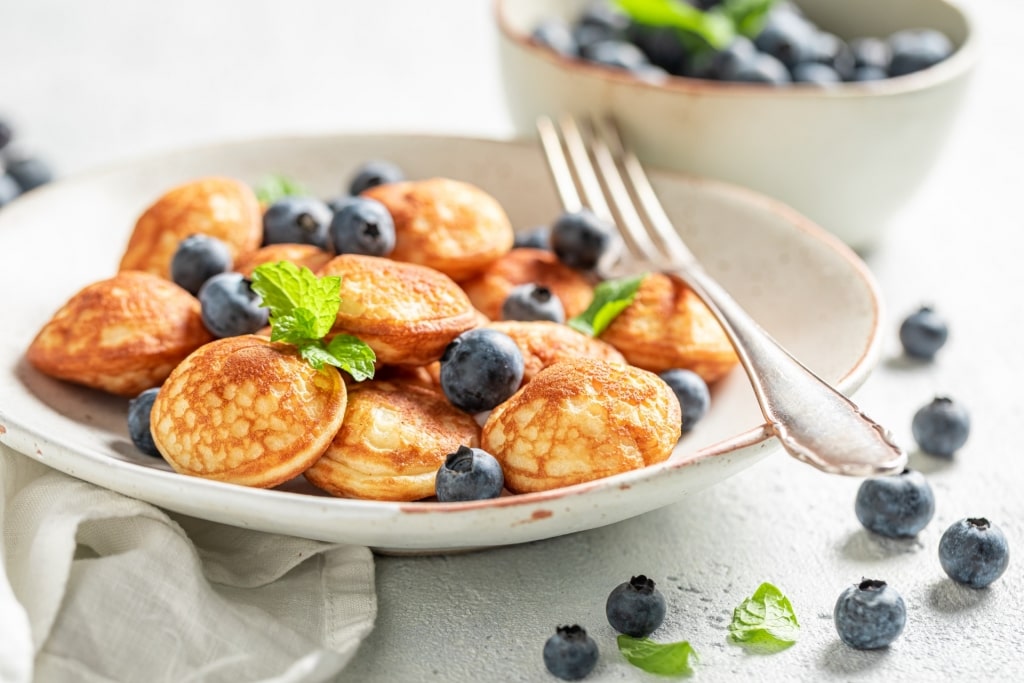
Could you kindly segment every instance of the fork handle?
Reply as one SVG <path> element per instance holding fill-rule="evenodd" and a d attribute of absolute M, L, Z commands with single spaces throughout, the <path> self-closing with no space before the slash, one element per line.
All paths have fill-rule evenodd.
<path fill-rule="evenodd" d="M 862 476 L 900 472 L 907 462 L 907 455 L 894 441 L 890 432 L 863 413 L 856 405 L 788 353 L 761 328 L 731 296 L 694 260 L 682 267 L 668 271 L 683 280 L 706 304 L 722 326 L 733 345 L 751 383 L 762 412 L 771 431 L 789 454 L 826 472 Z"/>

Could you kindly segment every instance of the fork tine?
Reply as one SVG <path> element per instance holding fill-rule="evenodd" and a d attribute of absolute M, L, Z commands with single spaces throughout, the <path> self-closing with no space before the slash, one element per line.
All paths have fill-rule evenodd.
<path fill-rule="evenodd" d="M 564 210 L 570 212 L 577 212 L 582 209 L 583 205 L 575 184 L 569 163 L 566 157 L 557 131 L 552 120 L 546 116 L 542 116 L 537 119 L 536 124 L 549 170 L 552 176 Z"/>
<path fill-rule="evenodd" d="M 594 214 L 603 219 L 614 222 L 614 217 L 605 199 L 603 190 L 590 159 L 586 143 L 574 119 L 568 115 L 563 115 L 560 120 L 560 128 L 574 173 L 578 184 L 582 191 L 586 203 Z"/>

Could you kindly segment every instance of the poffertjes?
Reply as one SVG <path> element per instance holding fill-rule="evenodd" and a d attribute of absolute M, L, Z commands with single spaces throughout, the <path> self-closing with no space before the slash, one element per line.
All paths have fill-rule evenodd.
<path fill-rule="evenodd" d="M 199 302 L 183 288 L 158 276 L 138 271 L 123 271 L 114 277 L 91 284 L 81 290 L 59 309 L 37 334 L 27 350 L 26 359 L 35 367 L 48 375 L 126 397 L 132 397 L 146 389 L 160 385 L 182 359 L 213 338 L 202 323 Z"/>
<path fill-rule="evenodd" d="M 479 446 L 479 427 L 471 416 L 453 407 L 441 393 L 419 386 L 378 381 L 368 381 L 350 386 L 345 420 L 325 453 L 305 474 L 307 480 L 333 495 L 357 498 L 396 501 L 414 501 L 434 495 L 435 475 L 448 454 L 455 452 L 459 446 Z"/>
<path fill-rule="evenodd" d="M 483 326 L 495 329 L 509 335 L 522 352 L 524 360 L 524 372 L 522 384 L 528 383 L 538 372 L 559 361 L 585 357 L 621 363 L 626 362 L 622 354 L 609 344 L 581 333 L 566 325 L 547 321 L 494 321 Z"/>
<path fill-rule="evenodd" d="M 243 255 L 234 265 L 234 270 L 241 273 L 247 277 L 251 277 L 253 272 L 259 265 L 284 261 L 290 262 L 299 267 L 306 267 L 313 271 L 317 271 L 332 258 L 332 254 L 312 244 L 278 243 L 264 246 L 256 250 Z"/>
<path fill-rule="evenodd" d="M 347 390 L 338 371 L 329 365 L 318 371 L 305 361 L 294 347 L 253 335 L 247 335 L 216 340 L 199 348 L 179 364 L 163 384 L 153 404 L 150 423 L 153 440 L 162 455 L 178 473 L 255 487 L 273 487 L 299 475 L 321 456 L 342 424 L 347 405 Z"/>
<path fill-rule="evenodd" d="M 506 488 L 513 493 L 544 491 L 605 477 L 660 462 L 669 457 L 681 434 L 681 410 L 675 394 L 657 375 L 633 366 L 593 359 L 580 358 L 556 363 L 544 369 L 514 395 L 491 412 L 482 430 L 482 448 L 492 454 L 502 465 Z"/>

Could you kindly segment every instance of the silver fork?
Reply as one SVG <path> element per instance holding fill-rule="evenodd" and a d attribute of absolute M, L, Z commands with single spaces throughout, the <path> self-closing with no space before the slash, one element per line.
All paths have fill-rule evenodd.
<path fill-rule="evenodd" d="M 580 126 L 570 117 L 561 118 L 558 126 L 546 116 L 536 122 L 542 145 L 564 209 L 575 212 L 587 204 L 596 215 L 614 221 L 632 258 L 650 263 L 648 270 L 658 270 L 678 276 L 703 300 L 725 330 L 750 381 L 770 431 L 791 455 L 826 472 L 860 476 L 899 472 L 908 459 L 887 430 L 864 414 L 855 404 L 790 355 L 762 329 L 700 265 L 666 215 L 638 159 L 623 143 L 617 128 L 611 119 L 592 119 Z"/>

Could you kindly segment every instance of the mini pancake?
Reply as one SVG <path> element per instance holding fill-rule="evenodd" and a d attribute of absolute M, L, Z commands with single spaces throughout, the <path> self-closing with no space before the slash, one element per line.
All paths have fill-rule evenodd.
<path fill-rule="evenodd" d="M 26 359 L 44 374 L 131 398 L 146 389 L 160 385 L 178 363 L 194 350 L 213 339 L 202 323 L 199 302 L 183 288 L 158 276 L 138 271 L 124 271 L 113 277 L 87 286 L 72 297 L 39 332 L 27 350 Z"/>
<path fill-rule="evenodd" d="M 495 321 L 484 326 L 507 333 L 515 342 L 523 354 L 525 368 L 522 384 L 526 384 L 541 370 L 559 361 L 582 357 L 621 363 L 627 362 L 621 353 L 608 343 L 587 336 L 565 325 L 548 321 Z"/>
<path fill-rule="evenodd" d="M 247 277 L 251 277 L 253 271 L 257 266 L 267 263 L 275 263 L 281 261 L 287 261 L 299 267 L 305 267 L 315 272 L 333 257 L 330 253 L 314 245 L 308 244 L 286 243 L 279 243 L 265 246 L 243 255 L 234 266 L 234 270 L 241 273 Z"/>
<path fill-rule="evenodd" d="M 273 487 L 299 475 L 320 457 L 341 425 L 345 414 L 347 393 L 339 372 L 330 366 L 318 371 L 309 365 L 292 346 L 274 343 L 253 334 L 217 340 L 201 347 L 182 362 L 161 387 L 151 410 L 151 431 L 159 452 L 180 473 L 253 487 Z"/>
<path fill-rule="evenodd" d="M 530 248 L 518 248 L 512 250 L 475 277 L 461 283 L 474 305 L 492 320 L 500 320 L 503 303 L 515 286 L 533 283 L 546 286 L 560 299 L 568 317 L 582 313 L 589 305 L 593 296 L 593 287 L 583 274 L 561 263 L 552 251 Z"/>
<path fill-rule="evenodd" d="M 691 369 L 709 383 L 728 373 L 739 361 L 724 331 L 706 306 L 679 278 L 658 273 L 650 273 L 643 279 L 633 302 L 619 314 L 599 337 L 617 348 L 631 364 L 658 373 L 675 368 Z"/>
<path fill-rule="evenodd" d="M 496 457 L 502 465 L 507 488 L 514 493 L 543 491 L 597 479 L 664 461 L 669 457 L 681 434 L 680 406 L 672 390 L 657 375 L 632 366 L 591 359 L 576 359 L 556 363 L 543 370 L 513 396 L 492 411 L 483 428 L 481 447 Z"/>
<path fill-rule="evenodd" d="M 170 279 L 170 263 L 180 241 L 193 234 L 205 234 L 219 239 L 225 243 L 236 261 L 244 254 L 259 247 L 262 239 L 262 215 L 258 201 L 252 189 L 246 184 L 231 178 L 211 177 L 197 180 L 177 187 L 164 194 L 139 217 L 120 263 L 120 270 L 143 270 Z"/>
<path fill-rule="evenodd" d="M 381 201 L 390 212 L 395 222 L 396 242 L 391 258 L 423 265 L 436 269 L 459 281 L 475 276 L 513 247 L 514 234 L 510 221 L 498 201 L 482 190 L 468 183 L 444 178 L 392 183 L 377 186 L 364 191 L 362 195 Z"/>
<path fill-rule="evenodd" d="M 463 291 L 449 277 L 431 268 L 384 258 L 350 254 L 335 256 L 317 272 L 320 276 L 335 275 L 341 277 L 341 305 L 331 334 L 347 333 L 356 336 L 371 347 L 381 364 L 424 365 L 439 359 L 448 343 L 463 332 L 478 325 L 478 314 Z"/>
<path fill-rule="evenodd" d="M 475 447 L 479 445 L 479 427 L 472 417 L 452 406 L 441 393 L 423 387 L 375 380 L 349 386 L 348 406 L 344 422 L 325 453 L 305 474 L 308 481 L 335 496 L 392 501 L 414 501 L 434 495 L 436 473 L 448 454 L 456 451 L 460 445 Z"/>

